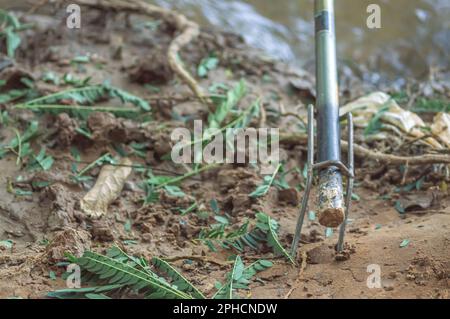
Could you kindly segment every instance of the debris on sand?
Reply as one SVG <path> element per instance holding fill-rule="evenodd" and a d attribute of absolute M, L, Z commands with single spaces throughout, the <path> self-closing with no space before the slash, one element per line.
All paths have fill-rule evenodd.
<path fill-rule="evenodd" d="M 118 164 L 118 166 L 106 165 L 102 168 L 94 187 L 84 196 L 80 202 L 80 206 L 83 212 L 92 218 L 99 218 L 105 215 L 107 212 L 109 204 L 117 198 L 120 194 L 127 178 L 128 178 L 131 173 L 132 169 L 131 167 L 132 163 L 128 158 L 123 158 Z"/>

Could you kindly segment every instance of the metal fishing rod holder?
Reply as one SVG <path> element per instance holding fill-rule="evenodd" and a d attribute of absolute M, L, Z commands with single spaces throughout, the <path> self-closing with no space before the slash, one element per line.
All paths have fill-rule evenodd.
<path fill-rule="evenodd" d="M 317 143 L 318 149 L 317 162 L 314 161 L 314 109 L 313 105 L 308 105 L 308 135 L 307 178 L 305 190 L 301 205 L 291 250 L 291 255 L 295 258 L 299 242 L 313 181 L 313 174 L 316 170 L 319 176 L 318 199 L 318 220 L 321 225 L 328 227 L 340 227 L 338 243 L 336 249 L 339 254 L 343 249 L 346 224 L 348 219 L 353 187 L 354 171 L 353 144 L 353 123 L 351 113 L 347 114 L 348 136 L 348 157 L 346 166 L 341 160 L 340 129 L 337 70 L 335 29 L 334 18 L 334 0 L 315 0 L 315 40 L 316 62 L 316 97 L 317 119 Z M 345 201 L 342 184 L 342 175 L 347 177 Z"/>

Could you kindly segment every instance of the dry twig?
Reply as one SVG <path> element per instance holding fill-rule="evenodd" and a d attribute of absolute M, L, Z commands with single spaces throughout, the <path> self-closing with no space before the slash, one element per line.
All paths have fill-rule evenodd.
<path fill-rule="evenodd" d="M 403 156 L 388 154 L 370 150 L 358 144 L 354 144 L 354 152 L 355 156 L 380 162 L 389 165 L 400 165 L 407 164 L 411 166 L 430 164 L 450 164 L 450 155 L 442 154 L 428 154 L 413 156 Z M 307 134 L 291 133 L 293 134 L 280 134 L 280 144 L 297 145 L 307 145 Z M 344 140 L 341 140 L 342 150 L 347 151 L 348 149 L 348 142 Z"/>

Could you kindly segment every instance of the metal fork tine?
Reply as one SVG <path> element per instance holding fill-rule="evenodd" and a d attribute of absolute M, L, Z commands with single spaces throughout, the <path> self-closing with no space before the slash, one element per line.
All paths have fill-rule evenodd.
<path fill-rule="evenodd" d="M 339 238 L 338 240 L 337 251 L 340 252 L 343 250 L 345 233 L 346 225 L 347 224 L 350 207 L 353 188 L 354 165 L 353 142 L 353 123 L 352 114 L 348 113 L 347 117 L 348 125 L 348 170 L 350 173 L 347 178 L 347 182 L 345 204 L 345 218 L 340 228 Z"/>
<path fill-rule="evenodd" d="M 291 249 L 291 255 L 295 260 L 298 245 L 301 236 L 301 232 L 306 211 L 311 188 L 312 184 L 313 173 L 314 159 L 314 107 L 310 104 L 308 107 L 308 143 L 307 166 L 308 171 L 307 176 L 306 186 L 303 198 L 301 204 L 300 214 L 298 218 L 295 232 Z"/>

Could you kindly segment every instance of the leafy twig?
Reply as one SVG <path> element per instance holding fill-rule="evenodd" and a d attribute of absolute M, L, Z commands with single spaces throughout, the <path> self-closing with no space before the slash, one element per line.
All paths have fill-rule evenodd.
<path fill-rule="evenodd" d="M 263 184 L 259 185 L 253 192 L 248 195 L 251 197 L 261 197 L 265 195 L 266 195 L 274 181 L 275 177 L 282 165 L 280 164 L 279 163 L 271 176 L 265 176 L 263 182 Z"/>

